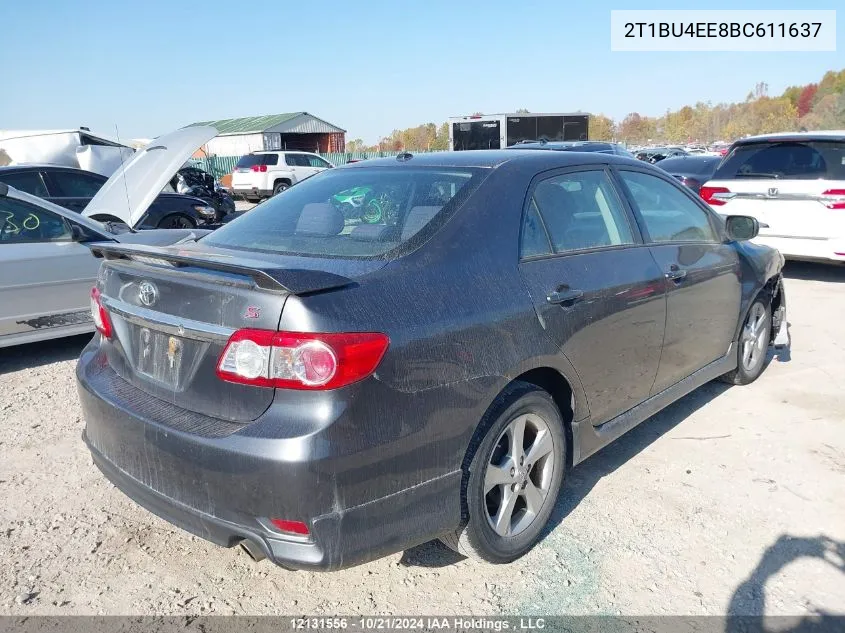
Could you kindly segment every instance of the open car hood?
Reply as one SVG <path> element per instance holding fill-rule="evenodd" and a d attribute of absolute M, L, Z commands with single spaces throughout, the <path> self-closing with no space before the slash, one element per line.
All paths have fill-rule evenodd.
<path fill-rule="evenodd" d="M 89 217 L 101 215 L 114 217 L 134 228 L 167 183 L 196 150 L 219 133 L 214 127 L 203 126 L 183 128 L 157 138 L 141 149 L 129 160 L 116 170 L 85 208 L 82 214 Z"/>

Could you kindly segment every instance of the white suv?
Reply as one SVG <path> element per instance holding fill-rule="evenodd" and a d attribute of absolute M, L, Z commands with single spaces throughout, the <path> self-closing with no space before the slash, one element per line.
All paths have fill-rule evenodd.
<path fill-rule="evenodd" d="M 233 172 L 232 183 L 233 193 L 237 196 L 242 196 L 248 199 L 257 199 L 268 198 L 321 171 L 334 166 L 318 155 L 313 153 L 292 151 L 260 151 L 243 156 L 238 162 Z"/>
<path fill-rule="evenodd" d="M 761 224 L 759 236 L 755 241 L 778 249 L 787 258 L 845 262 L 845 130 L 772 134 L 745 138 L 735 143 L 710 180 L 700 188 L 700 196 L 722 215 L 747 215 L 755 217 Z"/>

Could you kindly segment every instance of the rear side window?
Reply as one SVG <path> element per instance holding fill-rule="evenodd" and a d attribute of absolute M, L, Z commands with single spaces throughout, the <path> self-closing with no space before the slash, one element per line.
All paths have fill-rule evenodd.
<path fill-rule="evenodd" d="M 717 235 L 709 220 L 708 214 L 676 186 L 654 175 L 624 170 L 620 170 L 620 175 L 628 188 L 637 206 L 651 242 L 713 242 L 718 241 Z"/>
<path fill-rule="evenodd" d="M 532 199 L 524 216 L 521 237 L 520 256 L 524 258 L 547 255 L 551 253 L 551 248 L 536 205 Z"/>
<path fill-rule="evenodd" d="M 105 182 L 105 178 L 101 179 L 91 175 L 71 172 L 57 171 L 48 172 L 49 177 L 57 187 L 56 195 L 62 197 L 72 197 L 93 198 Z"/>
<path fill-rule="evenodd" d="M 597 170 L 571 173 L 554 177 L 541 181 L 535 188 L 529 201 L 529 212 L 533 206 L 542 219 L 555 251 L 559 253 L 608 246 L 631 244 L 635 242 L 624 210 L 612 184 L 604 171 Z"/>
<path fill-rule="evenodd" d="M 714 175 L 714 179 L 752 179 L 845 180 L 845 141 L 792 141 L 774 142 L 771 141 L 738 145 L 720 166 Z"/>
<path fill-rule="evenodd" d="M 374 167 L 325 170 L 256 207 L 248 213 L 212 233 L 203 240 L 216 246 L 274 253 L 331 257 L 348 257 L 389 258 L 389 253 L 456 210 L 490 171 L 485 169 L 416 168 L 400 167 Z"/>
<path fill-rule="evenodd" d="M 321 168 L 325 168 L 332 167 L 330 163 L 318 156 L 314 155 L 303 155 L 308 163 L 311 167 Z"/>
<path fill-rule="evenodd" d="M 0 170 L 0 181 L 21 191 L 41 197 L 47 197 L 49 195 L 39 172 L 35 171 L 11 173 L 5 173 Z"/>

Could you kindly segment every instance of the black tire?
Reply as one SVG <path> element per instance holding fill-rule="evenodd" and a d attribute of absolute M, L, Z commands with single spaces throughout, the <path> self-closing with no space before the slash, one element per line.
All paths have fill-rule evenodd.
<path fill-rule="evenodd" d="M 274 196 L 286 190 L 290 187 L 290 184 L 286 182 L 278 182 L 274 185 L 273 192 Z"/>
<path fill-rule="evenodd" d="M 767 297 L 758 297 L 751 305 L 740 332 L 736 353 L 737 357 L 737 368 L 720 377 L 721 381 L 735 385 L 746 385 L 752 383 L 760 376 L 766 365 L 766 359 L 771 339 L 772 316 L 770 303 Z M 753 347 L 750 357 L 745 357 L 749 349 L 749 345 Z M 755 329 L 754 324 L 759 322 L 759 329 Z M 749 339 L 754 333 L 754 339 Z"/>
<path fill-rule="evenodd" d="M 189 217 L 183 214 L 175 213 L 177 214 L 172 214 L 165 217 L 158 223 L 158 228 L 167 229 L 189 229 L 196 228 L 196 222 Z"/>
<path fill-rule="evenodd" d="M 548 393 L 532 384 L 515 382 L 499 396 L 482 422 L 468 451 L 464 466 L 464 478 L 462 489 L 463 520 L 460 529 L 439 538 L 445 545 L 466 556 L 496 564 L 508 563 L 524 555 L 538 542 L 553 510 L 561 488 L 566 467 L 567 446 L 563 420 L 559 410 Z M 531 439 L 529 426 L 537 419 L 543 422 L 548 435 L 543 442 L 538 442 L 542 432 L 536 432 L 526 455 L 531 456 L 531 449 L 550 440 L 551 450 L 533 464 L 526 464 L 509 469 L 508 455 L 500 452 L 503 441 L 508 439 L 508 430 L 525 416 L 529 416 L 525 426 L 526 439 Z M 496 516 L 503 515 L 504 496 L 508 491 L 518 499 L 510 505 L 513 518 L 508 518 L 506 530 L 512 531 L 509 535 L 497 532 L 492 523 L 491 511 L 498 509 Z M 523 484 L 497 484 L 485 493 L 485 481 L 490 465 L 501 473 L 517 471 L 514 481 L 522 480 Z M 535 490 L 545 491 L 538 512 L 529 513 L 527 483 Z M 551 456 L 551 462 L 542 461 Z M 537 477 L 542 477 L 542 485 Z"/>

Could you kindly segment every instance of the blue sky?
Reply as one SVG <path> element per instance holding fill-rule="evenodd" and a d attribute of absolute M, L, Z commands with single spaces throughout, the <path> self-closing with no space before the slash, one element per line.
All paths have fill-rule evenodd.
<path fill-rule="evenodd" d="M 93 131 L 125 137 L 152 137 L 194 121 L 305 110 L 347 129 L 349 139 L 360 137 L 371 143 L 392 130 L 474 112 L 503 112 L 525 107 L 534 112 L 589 111 L 620 119 L 632 111 L 654 116 L 694 101 L 741 101 L 759 80 L 767 83 L 776 95 L 787 86 L 818 80 L 826 70 L 845 68 L 845 10 L 837 15 L 838 52 L 790 53 L 611 53 L 609 38 L 610 9 L 678 9 L 677 2 L 540 1 L 374 0 L 304 2 L 212 0 L 202 2 L 85 0 L 32 0 L 14 3 L 3 12 L 3 63 L 0 129 L 90 127 Z M 685 8 L 796 9 L 796 2 L 712 2 L 687 4 Z M 835 9 L 841 2 L 813 1 L 812 9 Z"/>

